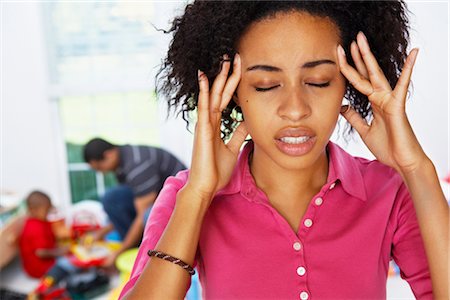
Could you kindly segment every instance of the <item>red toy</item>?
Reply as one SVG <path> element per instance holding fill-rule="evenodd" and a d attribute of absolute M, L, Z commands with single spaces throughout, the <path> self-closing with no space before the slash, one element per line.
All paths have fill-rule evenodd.
<path fill-rule="evenodd" d="M 96 216 L 90 212 L 85 210 L 83 210 L 78 212 L 73 215 L 73 221 L 71 226 L 72 234 L 72 238 L 75 240 L 79 238 L 85 234 L 99 229 L 100 228 L 100 224 L 99 224 Z"/>

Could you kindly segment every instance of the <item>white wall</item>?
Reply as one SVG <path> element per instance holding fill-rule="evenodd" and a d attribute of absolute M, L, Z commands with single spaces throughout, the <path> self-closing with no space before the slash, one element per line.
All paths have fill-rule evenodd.
<path fill-rule="evenodd" d="M 2 74 L 1 107 L 1 189 L 14 191 L 21 197 L 25 196 L 29 191 L 36 188 L 46 191 L 52 197 L 54 204 L 64 203 L 67 199 L 67 176 L 61 173 L 61 147 L 62 141 L 57 135 L 52 104 L 47 97 L 47 88 L 46 57 L 43 32 L 42 28 L 40 4 L 36 3 L 2 3 L 1 27 L 1 70 Z"/>
<path fill-rule="evenodd" d="M 1 120 L 1 189 L 10 189 L 23 195 L 33 188 L 39 188 L 49 192 L 56 204 L 68 202 L 68 181 L 65 169 L 65 150 L 58 132 L 55 107 L 48 98 L 47 87 L 46 56 L 39 3 L 11 3 L 2 3 L 1 54 L 2 61 Z M 436 164 L 439 175 L 443 176 L 450 171 L 449 156 L 448 50 L 448 2 L 410 2 L 409 7 L 416 16 L 412 16 L 413 37 L 412 46 L 419 46 L 420 50 L 413 77 L 415 90 L 408 106 L 409 116 L 419 139 L 426 151 Z M 164 113 L 161 113 L 161 122 L 163 130 L 162 146 L 177 154 L 186 164 L 190 161 L 192 136 L 184 130 L 184 121 L 165 121 Z M 355 155 L 370 157 L 370 153 L 357 143 L 352 143 L 345 148 Z"/>
<path fill-rule="evenodd" d="M 417 64 L 413 77 L 414 91 L 408 112 L 415 131 L 424 149 L 434 162 L 437 168 L 439 175 L 444 176 L 450 174 L 449 136 L 450 138 L 449 126 L 450 115 L 449 100 L 449 2 L 441 2 L 429 3 L 423 1 L 410 3 L 409 6 L 415 15 L 411 18 L 414 31 L 412 31 L 412 45 L 420 48 Z"/>

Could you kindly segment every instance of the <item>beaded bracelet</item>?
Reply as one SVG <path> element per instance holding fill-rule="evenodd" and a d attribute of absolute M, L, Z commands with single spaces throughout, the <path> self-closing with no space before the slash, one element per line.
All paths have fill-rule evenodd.
<path fill-rule="evenodd" d="M 190 275 L 194 275 L 195 273 L 195 271 L 192 266 L 177 258 L 171 256 L 163 252 L 154 250 L 149 250 L 147 254 L 151 257 L 154 256 L 161 259 L 171 262 L 180 266 L 187 271 Z"/>

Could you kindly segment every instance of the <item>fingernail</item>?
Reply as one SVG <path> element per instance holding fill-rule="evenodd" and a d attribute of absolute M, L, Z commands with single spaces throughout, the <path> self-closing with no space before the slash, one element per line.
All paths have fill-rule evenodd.
<path fill-rule="evenodd" d="M 199 81 L 203 79 L 204 72 L 203 72 L 200 70 L 198 70 L 198 79 Z"/>
<path fill-rule="evenodd" d="M 359 33 L 366 42 L 367 42 L 367 38 L 363 32 L 361 31 L 359 31 L 358 35 Z"/>
<path fill-rule="evenodd" d="M 348 105 L 342 105 L 340 109 L 340 113 L 344 114 L 345 113 L 349 110 L 350 106 Z"/>
<path fill-rule="evenodd" d="M 416 64 L 415 63 L 419 50 L 419 48 L 414 48 L 412 51 L 415 49 L 416 49 L 416 50 L 412 57 L 412 64 Z"/>
<path fill-rule="evenodd" d="M 339 43 L 338 47 L 338 51 L 339 55 L 344 56 L 345 56 L 345 51 L 341 45 Z"/>
<path fill-rule="evenodd" d="M 228 54 L 224 54 L 221 59 L 221 65 L 225 62 L 229 62 L 231 61 L 229 56 Z"/>
<path fill-rule="evenodd" d="M 240 59 L 240 55 L 237 53 L 236 52 L 234 59 L 234 65 L 236 65 Z"/>

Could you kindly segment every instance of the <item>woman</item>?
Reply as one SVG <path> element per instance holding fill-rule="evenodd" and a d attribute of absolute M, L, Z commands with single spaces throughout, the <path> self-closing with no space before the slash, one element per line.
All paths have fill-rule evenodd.
<path fill-rule="evenodd" d="M 186 118 L 188 111 L 198 109 L 191 169 L 167 181 L 150 217 L 132 275 L 122 294 L 128 299 L 183 298 L 188 287 L 191 267 L 197 265 L 205 297 L 213 299 L 311 299 L 377 299 L 385 297 L 388 262 L 393 257 L 418 299 L 448 299 L 447 281 L 448 207 L 441 191 L 434 167 L 416 140 L 405 113 L 407 89 L 418 50 L 414 48 L 407 56 L 408 24 L 404 2 L 208 2 L 199 1 L 187 6 L 183 16 L 175 20 L 172 29 L 175 33 L 162 73 L 167 79 L 160 90 L 170 97 L 169 105 L 180 108 Z M 352 157 L 329 140 L 340 113 L 356 130 L 377 159 L 373 162 Z M 248 134 L 252 141 L 239 151 Z M 198 70 L 198 82 L 194 80 L 194 70 Z M 341 105 L 344 97 L 351 105 Z"/>

